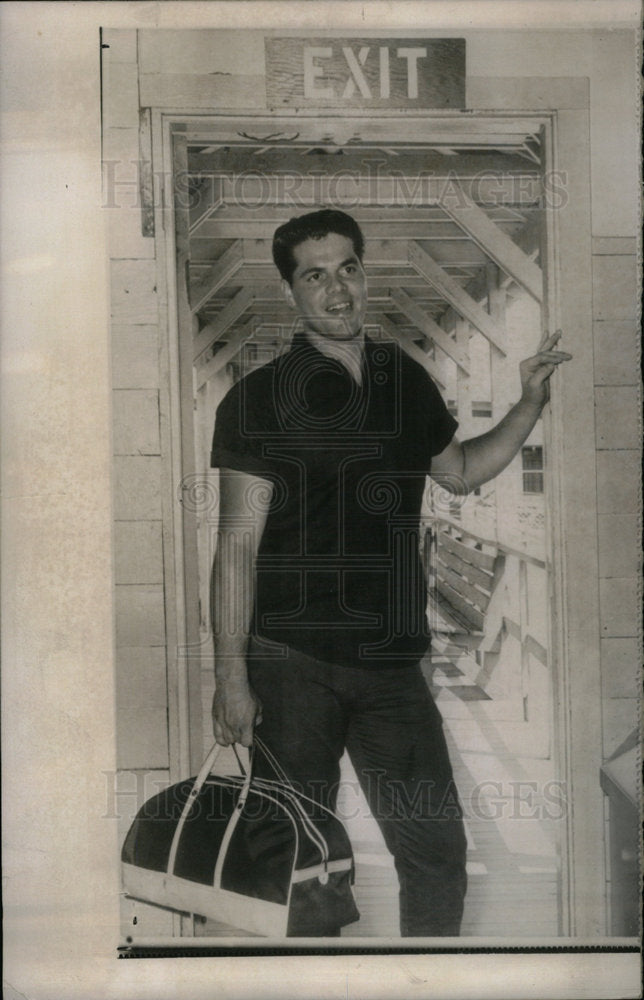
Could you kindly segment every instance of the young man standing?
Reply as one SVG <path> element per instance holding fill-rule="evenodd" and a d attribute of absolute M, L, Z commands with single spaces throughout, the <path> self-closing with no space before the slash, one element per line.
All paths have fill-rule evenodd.
<path fill-rule="evenodd" d="M 276 231 L 272 250 L 287 301 L 301 320 L 289 351 L 236 383 L 221 403 L 217 416 L 211 463 L 221 469 L 219 541 L 214 570 L 216 681 L 213 715 L 215 737 L 221 744 L 252 744 L 254 726 L 295 785 L 332 810 L 336 803 L 340 758 L 346 748 L 395 863 L 400 885 L 400 926 L 403 937 L 458 935 L 466 886 L 464 830 L 440 717 L 418 665 L 429 646 L 425 583 L 418 549 L 420 508 L 428 474 L 464 494 L 497 475 L 510 462 L 534 426 L 548 397 L 548 380 L 557 365 L 571 356 L 555 349 L 559 334 L 552 335 L 538 354 L 520 364 L 522 398 L 492 431 L 461 443 L 455 436 L 456 425 L 428 374 L 393 343 L 373 342 L 363 334 L 368 298 L 362 234 L 355 220 L 341 211 L 326 209 L 291 220 Z"/>

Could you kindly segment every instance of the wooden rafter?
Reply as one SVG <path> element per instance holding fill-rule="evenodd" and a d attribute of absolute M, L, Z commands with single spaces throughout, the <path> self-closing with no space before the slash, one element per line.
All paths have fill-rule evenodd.
<path fill-rule="evenodd" d="M 432 225 L 431 239 L 432 243 L 432 256 L 444 267 L 481 268 L 490 258 L 468 238 L 438 240 L 434 234 Z M 385 244 L 386 250 L 374 245 L 384 241 L 368 241 L 365 248 L 364 264 L 368 277 L 379 276 L 384 268 L 386 273 L 406 274 L 411 278 L 421 280 L 409 263 L 405 247 L 401 246 L 399 242 Z M 257 249 L 247 251 L 246 247 L 250 241 L 243 240 L 244 262 L 236 276 L 239 284 L 243 283 L 244 276 L 251 274 L 254 280 L 265 282 L 279 279 L 278 273 L 272 261 L 269 246 L 263 253 Z M 199 274 L 199 281 L 212 266 L 212 260 L 199 253 L 201 245 L 199 240 L 192 240 L 191 270 Z"/>
<path fill-rule="evenodd" d="M 488 313 L 431 257 L 416 243 L 412 241 L 409 244 L 409 260 L 445 298 L 455 311 L 466 319 L 505 355 L 505 339 Z"/>
<path fill-rule="evenodd" d="M 444 297 L 426 282 L 424 278 L 415 272 L 409 271 L 403 274 L 385 272 L 381 274 L 368 274 L 369 297 L 375 300 L 386 296 L 388 288 L 401 287 L 407 290 L 413 290 L 417 301 L 425 303 L 444 303 Z M 271 300 L 283 300 L 283 294 L 278 280 L 271 280 L 271 270 L 252 267 L 239 269 L 231 283 L 234 288 L 252 285 L 262 285 L 261 298 Z M 207 313 L 215 313 L 225 306 L 229 296 L 227 287 L 208 300 L 200 311 L 200 315 Z M 450 271 L 459 282 L 463 283 L 468 277 L 467 272 L 453 269 L 450 264 Z"/>
<path fill-rule="evenodd" d="M 259 317 L 252 315 L 247 322 L 232 333 L 225 345 L 197 369 L 196 376 L 197 389 L 199 389 L 227 365 L 238 353 L 244 344 L 255 332 L 262 322 Z"/>
<path fill-rule="evenodd" d="M 361 225 L 396 223 L 416 224 L 443 223 L 443 233 L 451 232 L 458 238 L 463 238 L 460 224 L 449 219 L 438 195 L 421 200 L 421 194 L 410 192 L 409 197 L 398 204 L 388 205 L 385 212 L 381 204 L 363 204 L 352 206 L 351 213 Z M 252 223 L 257 225 L 268 224 L 280 225 L 290 217 L 304 214 L 319 203 L 315 200 L 296 202 L 287 199 L 283 203 L 273 204 L 258 199 L 247 203 L 239 196 L 235 201 L 205 222 L 200 229 L 200 237 L 206 232 L 206 238 L 215 238 L 216 226 L 225 223 Z M 494 222 L 525 223 L 526 214 L 534 210 L 534 203 L 523 206 L 496 204 L 489 207 L 490 217 Z M 449 196 L 445 198 L 445 202 L 457 201 L 462 196 L 454 189 L 457 182 L 453 181 Z M 386 240 L 386 235 L 376 235 L 372 239 Z"/>
<path fill-rule="evenodd" d="M 460 189 L 459 199 L 446 199 L 444 209 L 449 215 L 479 247 L 538 302 L 542 300 L 543 286 L 541 270 L 519 246 L 491 220 L 484 210 L 473 201 Z"/>
<path fill-rule="evenodd" d="M 260 172 L 256 166 L 251 174 L 231 175 L 230 171 L 209 174 L 213 184 L 212 196 L 208 191 L 202 171 L 195 175 L 195 184 L 201 183 L 199 201 L 194 210 L 196 219 L 200 218 L 207 207 L 211 212 L 221 205 L 233 210 L 242 204 L 251 209 L 266 206 L 279 207 L 284 211 L 293 213 L 321 203 L 337 203 L 347 196 L 353 205 L 367 205 L 383 207 L 422 207 L 429 204 L 440 205 L 456 199 L 460 188 L 468 197 L 481 204 L 529 207 L 537 203 L 541 193 L 541 180 L 536 170 L 511 173 L 507 164 L 503 171 L 486 170 L 483 162 L 474 176 L 465 177 L 459 169 L 458 183 L 454 177 L 456 163 L 449 173 L 440 170 L 432 170 L 424 155 L 419 155 L 414 169 L 408 163 L 405 171 L 397 161 L 394 169 L 370 169 L 356 157 L 353 170 L 343 159 L 341 174 L 330 171 L 325 175 L 316 170 L 314 176 L 297 171 L 286 173 L 284 166 L 278 173 L 268 165 Z"/>
<path fill-rule="evenodd" d="M 272 264 L 245 264 L 236 272 L 234 284 L 239 285 L 253 284 L 272 285 L 275 289 L 280 290 L 280 281 L 276 270 Z M 367 264 L 366 271 L 370 288 L 373 283 L 381 283 L 403 284 L 407 282 L 412 285 L 427 287 L 427 282 L 408 266 L 404 269 L 384 268 L 376 270 Z M 204 263 L 191 261 L 191 271 L 198 273 L 210 265 Z"/>
<path fill-rule="evenodd" d="M 358 209 L 353 212 L 361 227 L 367 243 L 406 239 L 429 241 L 453 240 L 465 244 L 471 241 L 459 225 L 437 210 L 424 209 L 414 213 L 409 210 L 393 213 L 380 209 L 375 213 Z M 280 210 L 266 209 L 264 213 L 238 211 L 211 216 L 204 221 L 195 235 L 196 240 L 241 239 L 246 243 L 270 244 L 276 228 L 291 217 L 304 214 L 315 206 L 302 206 L 295 208 L 291 206 Z M 501 228 L 514 234 L 522 228 L 532 212 L 532 208 L 522 209 L 522 214 L 506 206 L 495 208 L 493 212 L 494 221 Z M 257 259 L 256 255 L 248 261 Z"/>
<path fill-rule="evenodd" d="M 413 340 L 410 334 L 398 328 L 385 314 L 378 316 L 376 320 L 387 335 L 397 342 L 406 353 L 426 370 L 443 391 L 445 388 L 442 376 L 438 368 L 432 360 Z"/>
<path fill-rule="evenodd" d="M 438 325 L 434 319 L 405 292 L 401 289 L 391 288 L 390 293 L 392 303 L 408 317 L 426 337 L 430 339 L 454 361 L 465 373 L 469 374 L 469 359 L 445 331 Z"/>
<path fill-rule="evenodd" d="M 377 237 L 365 239 L 364 263 L 366 267 L 391 267 L 411 269 L 409 262 L 407 248 L 399 243 L 384 239 L 381 232 Z M 442 228 L 437 214 L 423 239 L 453 241 L 455 247 L 460 248 L 452 251 L 455 258 L 461 250 L 467 256 L 467 246 L 471 243 L 463 233 L 459 226 L 444 220 Z M 250 237 L 242 240 L 244 266 L 253 265 L 272 264 L 272 236 L 263 239 L 259 234 L 256 238 Z M 213 238 L 218 235 L 213 227 Z"/>
<path fill-rule="evenodd" d="M 415 215 L 407 220 L 387 217 L 387 213 L 381 211 L 381 217 L 363 220 L 359 211 L 354 213 L 367 241 L 380 239 L 393 240 L 436 240 L 441 239 L 466 240 L 459 226 L 444 217 L 442 224 L 436 220 Z M 285 209 L 274 219 L 239 215 L 234 218 L 227 214 L 207 219 L 200 228 L 198 237 L 209 240 L 241 238 L 245 241 L 271 241 L 278 225 L 287 221 L 290 216 L 305 214 L 309 209 L 303 207 L 299 210 Z M 497 219 L 499 225 L 512 231 L 518 230 L 526 220 L 516 213 L 510 214 L 506 209 L 504 217 Z"/>
<path fill-rule="evenodd" d="M 241 240 L 237 239 L 224 253 L 224 254 L 211 265 L 207 273 L 194 284 L 190 290 L 191 310 L 195 313 L 200 310 L 207 301 L 224 285 L 228 282 L 243 263 L 243 249 Z"/>
<path fill-rule="evenodd" d="M 194 358 L 195 364 L 215 341 L 219 339 L 234 322 L 242 315 L 255 299 L 255 291 L 245 288 L 239 291 L 223 310 L 194 337 Z"/>
<path fill-rule="evenodd" d="M 389 148 L 396 157 L 395 170 L 410 177 L 416 177 L 420 168 L 439 176 L 444 176 L 447 168 L 458 168 L 459 177 L 480 179 L 496 174 L 507 178 L 510 174 L 532 177 L 538 174 L 538 166 L 532 166 L 526 161 L 523 147 L 505 146 L 502 152 L 488 146 L 471 152 L 471 144 L 467 151 L 448 146 L 413 148 Z M 209 150 L 202 147 L 189 149 L 189 169 L 192 174 L 230 177 L 248 169 L 249 155 L 252 151 L 254 168 L 269 173 L 275 171 L 286 172 L 293 169 L 295 156 L 292 147 L 248 150 L 248 147 L 223 145 Z M 320 144 L 307 147 L 299 146 L 297 152 L 304 160 L 303 166 L 315 170 L 316 175 L 323 177 L 337 173 L 337 165 L 329 154 L 338 150 L 327 150 Z M 345 146 L 342 155 L 342 168 L 364 172 L 365 162 L 371 165 L 382 161 L 381 149 Z"/>
<path fill-rule="evenodd" d="M 230 144 L 247 138 L 249 145 L 273 145 L 278 142 L 293 143 L 296 130 L 298 142 L 318 146 L 322 137 L 337 137 L 339 130 L 343 129 L 343 138 L 389 144 L 397 143 L 410 144 L 410 126 L 405 114 L 388 118 L 375 111 L 372 117 L 352 120 L 336 114 L 303 113 L 295 118 L 287 114 L 271 117 L 268 135 L 260 135 L 258 131 L 249 136 L 249 118 L 241 115 L 216 119 L 204 114 L 191 119 L 182 133 L 191 144 Z M 464 142 L 500 145 L 497 137 L 520 144 L 524 143 L 527 137 L 535 134 L 535 121 L 533 117 L 498 117 L 490 121 L 462 115 L 448 119 L 441 113 L 422 119 L 423 130 L 427 138 L 425 144 L 433 147 L 444 141 L 442 135 L 449 136 L 449 144 L 452 148 Z M 423 135 L 414 135 L 416 142 L 423 143 Z"/>
<path fill-rule="evenodd" d="M 222 205 L 221 193 L 222 185 L 222 178 L 210 173 L 198 173 L 191 172 L 190 182 L 191 198 L 194 202 L 190 207 L 189 212 L 190 234 L 192 238 L 198 228 L 209 215 Z"/>
<path fill-rule="evenodd" d="M 381 238 L 366 240 L 364 263 L 375 266 L 386 266 L 409 267 L 406 249 Z M 246 238 L 242 242 L 245 265 L 251 265 L 272 264 L 272 235 L 267 238 L 263 238 L 259 235 L 254 238 Z M 453 234 L 462 236 L 460 228 L 450 222 L 445 222 Z"/>

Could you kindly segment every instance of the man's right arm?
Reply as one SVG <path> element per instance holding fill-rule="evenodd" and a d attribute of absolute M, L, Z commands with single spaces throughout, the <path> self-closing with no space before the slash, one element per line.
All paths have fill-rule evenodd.
<path fill-rule="evenodd" d="M 213 571 L 213 617 L 215 644 L 215 692 L 212 709 L 214 734 L 217 741 L 225 746 L 237 741 L 247 747 L 252 743 L 254 725 L 261 720 L 261 707 L 248 682 L 246 655 L 255 597 L 256 557 L 265 525 L 273 488 L 269 481 L 249 474 L 221 468 L 218 542 Z"/>

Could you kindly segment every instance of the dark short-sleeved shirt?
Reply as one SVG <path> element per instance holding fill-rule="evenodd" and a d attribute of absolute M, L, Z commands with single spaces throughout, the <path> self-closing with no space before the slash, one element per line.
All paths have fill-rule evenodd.
<path fill-rule="evenodd" d="M 288 351 L 240 380 L 227 394 L 217 410 L 211 465 L 242 471 L 271 481 L 275 487 L 259 549 L 253 631 L 259 638 L 292 647 L 318 659 L 350 667 L 388 668 L 418 662 L 429 645 L 424 574 L 419 554 L 419 518 L 425 484 L 433 456 L 445 450 L 457 428 L 429 374 L 392 342 L 375 342 L 366 337 L 361 388 L 343 365 L 314 348 L 303 333 L 298 333 Z"/>

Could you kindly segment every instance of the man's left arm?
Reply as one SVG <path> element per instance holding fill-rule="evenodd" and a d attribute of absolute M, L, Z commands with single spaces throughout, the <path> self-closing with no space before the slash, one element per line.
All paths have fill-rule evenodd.
<path fill-rule="evenodd" d="M 545 404 L 549 398 L 549 380 L 558 365 L 571 358 L 571 354 L 555 349 L 562 332 L 558 331 L 546 340 L 542 348 L 533 356 L 521 362 L 520 371 L 522 394 L 520 399 L 493 429 L 482 435 L 460 443 L 455 437 L 444 450 L 432 460 L 431 475 L 439 481 L 444 477 L 449 477 L 450 488 L 455 490 L 455 483 L 459 481 L 463 484 L 458 492 L 467 493 L 498 475 L 511 461 L 534 427 Z"/>

